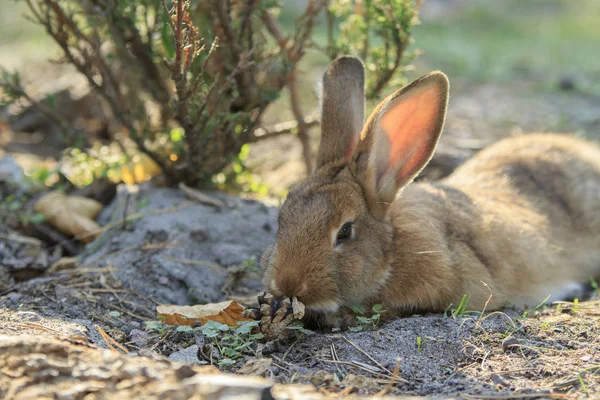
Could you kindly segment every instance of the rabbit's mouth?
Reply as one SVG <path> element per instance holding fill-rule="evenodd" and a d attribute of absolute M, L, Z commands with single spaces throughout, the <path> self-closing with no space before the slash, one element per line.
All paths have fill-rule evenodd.
<path fill-rule="evenodd" d="M 324 301 L 319 301 L 314 303 L 306 304 L 306 306 L 309 310 L 321 313 L 334 313 L 340 310 L 340 303 L 336 300 L 326 300 Z"/>

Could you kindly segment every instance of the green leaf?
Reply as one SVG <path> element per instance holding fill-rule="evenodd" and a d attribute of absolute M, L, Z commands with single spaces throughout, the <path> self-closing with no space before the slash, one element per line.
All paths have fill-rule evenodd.
<path fill-rule="evenodd" d="M 165 326 L 162 322 L 158 321 L 146 321 L 146 330 L 158 331 L 162 330 Z"/>
<path fill-rule="evenodd" d="M 218 364 L 223 366 L 224 365 L 232 365 L 236 362 L 229 358 L 224 358 L 218 362 Z"/>
<path fill-rule="evenodd" d="M 193 333 L 194 331 L 192 327 L 184 325 L 180 326 L 178 326 L 176 330 L 177 332 L 188 333 Z"/>
<path fill-rule="evenodd" d="M 351 307 L 354 313 L 364 315 L 365 311 L 365 309 L 363 305 L 356 305 Z"/>
<path fill-rule="evenodd" d="M 57 106 L 56 105 L 56 95 L 54 94 L 50 94 L 46 99 L 48 106 L 53 107 Z"/>
<path fill-rule="evenodd" d="M 241 335 L 246 335 L 251 333 L 252 329 L 260 324 L 260 321 L 244 321 L 242 322 L 238 322 L 238 327 L 235 331 L 236 334 Z"/>
<path fill-rule="evenodd" d="M 245 349 L 250 347 L 253 343 L 251 342 L 246 342 L 234 348 L 234 350 L 239 351 L 241 351 Z"/>
<path fill-rule="evenodd" d="M 354 327 L 349 327 L 348 330 L 352 332 L 359 332 L 363 331 L 364 328 L 361 326 L 358 326 Z"/>
<path fill-rule="evenodd" d="M 383 309 L 383 305 L 381 304 L 375 304 L 374 306 L 373 304 L 372 311 L 376 313 L 382 312 L 380 311 Z"/>
<path fill-rule="evenodd" d="M 46 219 L 44 215 L 40 213 L 35 213 L 30 216 L 29 221 L 32 223 L 37 224 L 45 222 Z"/>
<path fill-rule="evenodd" d="M 181 128 L 175 128 L 170 131 L 170 140 L 175 143 L 180 141 L 183 140 L 185 133 L 183 129 Z"/>
<path fill-rule="evenodd" d="M 217 330 L 206 328 L 208 329 L 201 329 L 201 333 L 208 338 L 214 338 L 218 336 L 218 332 Z"/>
<path fill-rule="evenodd" d="M 230 330 L 230 328 L 228 325 L 214 321 L 210 320 L 202 326 L 203 328 L 212 329 L 225 332 Z"/>
<path fill-rule="evenodd" d="M 238 356 L 238 353 L 235 349 L 226 347 L 221 350 L 222 354 L 230 358 L 234 358 Z"/>

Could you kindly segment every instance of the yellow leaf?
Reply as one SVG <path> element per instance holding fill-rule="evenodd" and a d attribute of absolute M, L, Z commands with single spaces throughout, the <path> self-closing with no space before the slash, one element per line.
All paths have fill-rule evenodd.
<path fill-rule="evenodd" d="M 128 165 L 126 164 L 121 167 L 121 180 L 125 183 L 129 185 L 136 184 L 135 179 Z"/>
<path fill-rule="evenodd" d="M 161 169 L 160 168 L 149 156 L 144 153 L 140 154 L 140 159 L 139 163 L 143 166 L 144 170 L 149 177 L 151 177 L 157 175 L 161 173 Z"/>

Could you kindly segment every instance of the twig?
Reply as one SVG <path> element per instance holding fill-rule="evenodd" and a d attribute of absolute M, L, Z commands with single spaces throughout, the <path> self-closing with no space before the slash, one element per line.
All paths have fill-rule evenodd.
<path fill-rule="evenodd" d="M 535 368 L 519 368 L 521 369 L 505 370 L 494 372 L 490 372 L 480 376 L 481 377 L 486 377 L 494 375 L 499 375 L 510 374 L 520 372 L 530 371 L 534 369 Z"/>
<path fill-rule="evenodd" d="M 330 347 L 330 351 L 332 359 L 332 360 L 337 361 L 339 361 L 339 358 L 334 343 L 331 343 Z M 340 376 L 340 377 L 344 377 L 347 373 L 343 368 L 338 365 L 340 364 L 336 364 L 336 369 L 337 369 Z"/>
<path fill-rule="evenodd" d="M 293 121 L 289 121 L 281 122 L 271 126 L 257 128 L 254 132 L 250 142 L 256 142 L 261 140 L 268 139 L 293 132 L 293 131 L 298 129 L 299 123 L 296 119 Z M 304 126 L 307 128 L 318 125 L 320 121 L 316 113 L 311 115 L 304 118 Z"/>
<path fill-rule="evenodd" d="M 365 367 L 359 364 L 353 362 L 341 361 L 330 360 L 318 358 L 315 358 L 315 360 L 323 362 L 344 365 L 354 367 L 365 371 L 382 378 L 386 378 L 386 382 L 390 378 L 391 374 L 387 375 L 383 373 L 379 373 Z M 408 381 L 398 376 L 396 380 L 401 383 L 407 383 Z"/>
<path fill-rule="evenodd" d="M 129 354 L 130 352 L 123 346 L 107 334 L 101 327 L 97 326 L 95 326 L 95 327 L 109 348 L 114 351 L 117 352 L 117 350 L 110 344 L 112 343 L 124 352 L 124 353 Z"/>
<path fill-rule="evenodd" d="M 387 383 L 386 387 L 379 391 L 375 396 L 378 397 L 386 395 L 396 382 L 397 379 L 399 375 L 400 369 L 400 365 L 401 361 L 400 358 L 397 358 L 393 373 L 388 384 Z"/>
<path fill-rule="evenodd" d="M 375 359 L 349 339 L 344 336 L 341 337 L 354 347 L 360 352 L 372 361 L 383 370 L 384 370 L 389 373 L 388 374 L 392 375 L 392 372 L 391 372 L 385 367 Z"/>
<path fill-rule="evenodd" d="M 546 391 L 535 393 L 526 393 L 506 395 L 475 395 L 461 394 L 465 397 L 471 399 L 487 399 L 494 400 L 511 399 L 534 398 L 540 397 L 563 398 L 571 398 L 571 396 L 566 394 L 551 393 Z"/>
<path fill-rule="evenodd" d="M 290 352 L 298 342 L 299 340 L 300 339 L 296 339 L 292 345 L 287 349 L 282 358 L 282 361 L 285 361 L 286 358 Z"/>
<path fill-rule="evenodd" d="M 181 181 L 179 184 L 179 188 L 191 199 L 201 203 L 213 206 L 219 209 L 223 208 L 226 205 L 220 200 L 205 194 L 195 189 L 191 188 Z"/>
<path fill-rule="evenodd" d="M 298 137 L 302 145 L 303 151 L 303 157 L 306 168 L 307 176 L 312 172 L 312 159 L 310 141 L 308 134 L 308 126 L 301 109 L 299 97 L 297 90 L 297 82 L 296 73 L 297 63 L 303 54 L 304 48 L 313 30 L 316 18 L 320 13 L 322 9 L 326 8 L 327 1 L 321 0 L 309 0 L 304 13 L 299 19 L 303 23 L 297 31 L 291 47 L 287 46 L 288 41 L 284 36 L 279 25 L 267 12 L 263 17 L 269 32 L 279 44 L 282 53 L 286 54 L 291 67 L 286 79 L 287 84 L 290 94 L 290 101 L 292 110 L 297 123 Z"/>
<path fill-rule="evenodd" d="M 128 315 L 133 317 L 142 321 L 147 321 L 153 318 L 154 316 L 143 317 L 127 310 L 121 307 L 115 306 L 116 305 L 111 305 L 110 307 L 121 312 L 128 314 Z"/>
<path fill-rule="evenodd" d="M 127 192 L 125 198 L 125 203 L 123 208 L 122 219 L 122 225 L 121 229 L 124 230 L 128 229 L 127 228 L 127 217 L 129 205 L 129 202 L 131 197 L 131 193 Z"/>
<path fill-rule="evenodd" d="M 56 334 L 65 335 L 65 333 L 54 329 L 43 326 L 39 324 L 31 323 L 14 323 L 14 325 L 32 329 L 37 329 L 47 331 Z"/>
<path fill-rule="evenodd" d="M 288 86 L 290 94 L 290 101 L 292 110 L 297 122 L 298 136 L 303 148 L 303 157 L 306 169 L 306 176 L 310 175 L 312 171 L 312 158 L 310 140 L 308 134 L 308 130 L 303 113 L 301 109 L 299 97 L 297 89 L 297 84 L 296 69 L 294 68 L 290 73 L 288 77 Z"/>
<path fill-rule="evenodd" d="M 113 351 L 118 353 L 118 351 L 112 346 L 110 338 L 102 328 L 98 327 L 96 327 L 96 328 L 99 333 L 101 337 L 104 341 L 108 348 Z"/>
<path fill-rule="evenodd" d="M 334 45 L 333 33 L 334 25 L 334 15 L 329 6 L 329 0 L 326 11 L 327 40 L 327 55 L 332 59 L 337 58 L 337 52 Z"/>

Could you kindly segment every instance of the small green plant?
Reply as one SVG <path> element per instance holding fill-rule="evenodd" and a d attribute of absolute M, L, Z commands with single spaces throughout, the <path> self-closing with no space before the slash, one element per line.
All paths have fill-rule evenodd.
<path fill-rule="evenodd" d="M 341 1 L 333 1 L 327 10 L 328 36 L 327 53 L 333 59 L 344 54 L 353 54 L 358 55 L 362 58 L 369 73 L 367 77 L 366 88 L 366 94 L 369 99 L 377 98 L 383 90 L 390 86 L 400 86 L 405 83 L 403 79 L 405 73 L 410 67 L 410 63 L 416 56 L 418 52 L 408 49 L 413 41 L 411 35 L 413 28 L 420 23 L 418 15 L 422 0 L 404 0 L 374 1 L 370 0 L 361 2 Z"/>
<path fill-rule="evenodd" d="M 371 316 L 366 316 L 366 312 L 363 306 L 357 306 L 351 307 L 356 316 L 357 325 L 349 328 L 350 331 L 354 332 L 358 332 L 376 329 L 380 323 L 381 315 L 384 312 L 382 304 L 374 304 L 371 309 Z"/>
<path fill-rule="evenodd" d="M 582 390 L 586 395 L 588 394 L 588 390 L 586 386 L 581 373 L 578 374 L 578 379 L 581 386 Z"/>
<path fill-rule="evenodd" d="M 259 267 L 258 269 L 256 256 L 252 255 L 242 262 L 242 267 L 247 271 L 253 273 L 258 273 L 260 272 L 260 268 Z"/>
<path fill-rule="evenodd" d="M 233 327 L 214 321 L 209 321 L 200 327 L 194 329 L 194 331 L 202 333 L 219 351 L 219 360 L 209 360 L 212 364 L 216 361 L 218 365 L 223 366 L 231 365 L 244 354 L 256 352 L 257 341 L 265 336 L 261 333 L 252 333 L 254 327 L 258 326 L 259 321 L 252 321 L 238 322 L 237 327 Z"/>
<path fill-rule="evenodd" d="M 146 321 L 146 330 L 149 331 L 153 331 L 158 333 L 162 335 L 173 327 L 173 326 L 163 323 L 165 322 L 159 321 Z"/>
<path fill-rule="evenodd" d="M 19 218 L 21 223 L 25 225 L 30 224 L 28 223 L 35 224 L 39 224 L 45 222 L 46 219 L 44 215 L 40 213 L 24 213 L 19 216 Z"/>
<path fill-rule="evenodd" d="M 4 223 L 8 219 L 13 219 L 17 218 L 22 225 L 35 224 L 43 223 L 46 220 L 43 214 L 26 209 L 25 205 L 31 199 L 31 194 L 27 193 L 19 193 L 18 195 L 14 194 L 11 194 L 5 197 L 0 204 L 0 224 Z"/>
<path fill-rule="evenodd" d="M 468 301 L 469 303 L 470 296 L 466 295 L 463 295 L 458 305 L 455 309 L 450 309 L 451 308 L 453 304 L 450 304 L 446 309 L 444 313 L 446 317 L 449 310 L 450 310 L 450 314 L 453 319 L 457 319 L 456 318 L 464 315 L 471 312 L 472 311 L 467 311 Z"/>
<path fill-rule="evenodd" d="M 574 297 L 573 304 L 572 312 L 578 312 L 580 309 L 579 303 L 579 299 Z"/>
<path fill-rule="evenodd" d="M 583 392 L 587 395 L 588 394 L 589 394 L 587 387 L 585 383 L 584 378 L 586 375 L 590 374 L 594 375 L 600 372 L 600 365 L 593 365 L 593 366 L 586 368 L 585 368 L 578 373 L 577 376 L 578 379 Z"/>
<path fill-rule="evenodd" d="M 523 319 L 527 318 L 527 317 L 531 311 L 531 313 L 535 312 L 548 302 L 549 298 L 550 300 L 551 295 L 548 295 L 545 299 L 534 308 L 530 311 L 524 311 L 520 318 Z"/>
<path fill-rule="evenodd" d="M 594 291 L 593 292 L 593 298 L 598 297 L 599 291 L 599 286 L 597 281 L 592 277 L 590 277 L 590 285 Z"/>
<path fill-rule="evenodd" d="M 146 321 L 146 330 L 156 332 L 162 335 L 168 332 L 174 332 L 191 335 L 201 333 L 218 351 L 217 359 L 209 359 L 211 364 L 217 364 L 221 366 L 233 365 L 235 361 L 245 354 L 255 354 L 258 341 L 265 336 L 261 333 L 252 333 L 253 329 L 261 322 L 257 321 L 248 321 L 238 322 L 236 327 L 213 321 L 209 321 L 203 325 L 198 327 L 169 325 L 161 321 Z"/>
<path fill-rule="evenodd" d="M 250 152 L 250 145 L 246 144 L 241 147 L 240 153 L 233 159 L 229 165 L 220 172 L 212 177 L 212 183 L 219 189 L 224 191 L 236 193 L 238 192 L 251 193 L 256 197 L 266 197 L 269 193 L 269 188 L 261 181 L 259 177 L 252 172 L 252 166 L 247 163 Z"/>
<path fill-rule="evenodd" d="M 563 311 L 563 307 L 562 303 L 558 303 L 556 307 L 556 313 L 559 314 Z"/>
<path fill-rule="evenodd" d="M 417 347 L 418 351 L 422 351 L 422 342 L 424 342 L 420 336 L 417 336 L 416 340 L 417 344 Z"/>
<path fill-rule="evenodd" d="M 161 321 L 146 321 L 146 330 L 156 332 L 162 335 L 170 331 L 187 334 L 192 334 L 196 332 L 200 328 L 193 328 L 187 325 L 175 326 L 167 324 Z M 108 314 L 112 317 L 117 317 L 119 313 L 113 311 Z"/>
<path fill-rule="evenodd" d="M 291 324 L 286 327 L 286 329 L 295 331 L 297 333 L 296 337 L 298 339 L 302 337 L 302 335 L 310 335 L 314 334 L 314 332 L 310 330 L 305 328 L 303 322 L 299 320 L 297 320 Z"/>
<path fill-rule="evenodd" d="M 148 196 L 144 195 L 138 201 L 137 205 L 138 209 L 141 209 L 147 207 L 149 204 L 149 200 Z"/>
<path fill-rule="evenodd" d="M 513 323 L 513 326 L 507 329 L 504 334 L 504 337 L 508 337 L 522 330 L 524 327 L 520 322 L 528 317 L 530 313 L 534 313 L 547 303 L 551 296 L 552 295 L 548 295 L 544 300 L 531 310 L 525 310 L 522 314 L 518 315 L 512 319 Z M 541 326 L 543 328 L 548 328 L 550 324 L 542 323 Z"/>

